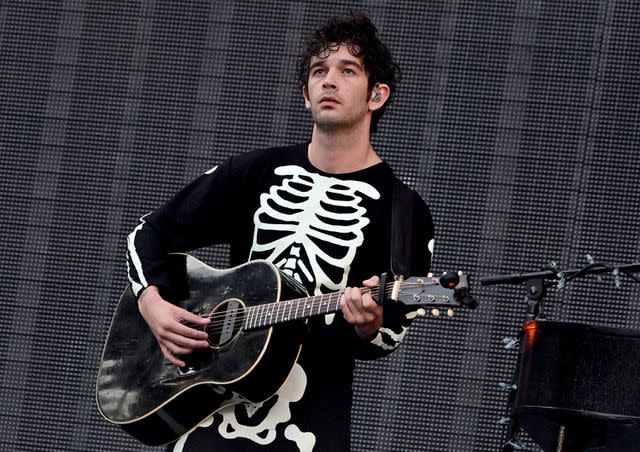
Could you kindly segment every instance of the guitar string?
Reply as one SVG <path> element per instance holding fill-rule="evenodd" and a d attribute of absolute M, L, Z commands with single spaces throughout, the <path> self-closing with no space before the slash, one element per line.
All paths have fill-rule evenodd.
<path fill-rule="evenodd" d="M 317 295 L 317 296 L 297 298 L 289 300 L 283 300 L 278 302 L 265 303 L 248 307 L 247 311 L 263 306 L 271 304 L 282 306 L 287 302 L 300 303 L 304 300 L 310 299 L 311 304 L 315 307 L 316 303 L 320 305 L 329 301 L 335 301 L 331 299 L 339 295 L 341 297 L 344 292 L 342 291 L 332 293 Z M 201 318 L 208 318 L 212 320 L 216 320 L 219 318 L 225 318 L 227 315 L 226 311 L 210 315 L 200 315 Z M 364 287 L 359 288 L 366 293 L 370 293 L 375 296 L 379 293 L 379 286 L 371 289 Z M 385 287 L 385 289 L 393 288 L 394 283 L 388 283 Z M 199 327 L 200 325 L 185 322 L 184 325 Z M 421 286 L 417 283 L 402 283 L 408 286 L 416 285 L 414 286 Z M 327 296 L 328 300 L 323 299 Z M 211 323 L 207 324 L 211 326 Z"/>
<path fill-rule="evenodd" d="M 203 327 L 203 331 L 210 335 L 214 335 L 221 334 L 225 328 L 231 328 L 231 330 L 234 334 L 243 329 L 248 330 L 258 329 L 279 324 L 293 320 L 305 318 L 305 317 L 296 318 L 295 316 L 290 319 L 284 316 L 279 320 L 277 320 L 277 314 L 275 322 L 270 319 L 267 323 L 258 322 L 254 327 L 246 327 L 246 316 L 241 316 L 229 322 L 216 322 L 212 324 L 209 324 Z M 305 316 L 308 317 L 318 315 L 334 313 L 340 310 L 338 309 L 334 309 L 329 311 L 319 312 L 316 314 Z M 194 327 L 198 330 L 198 326 Z"/>
<path fill-rule="evenodd" d="M 296 305 L 296 310 L 301 305 L 303 300 L 310 299 L 309 303 L 311 304 L 310 313 L 316 307 L 320 308 L 324 304 L 331 302 L 338 302 L 344 292 L 342 291 L 333 293 L 309 297 L 297 298 L 289 300 L 283 300 L 279 302 L 272 302 L 249 306 L 247 310 L 242 309 L 238 309 L 238 311 L 244 311 L 248 312 L 256 308 L 273 304 L 276 309 L 281 306 L 285 306 L 285 303 Z M 210 329 L 210 327 L 217 325 L 223 325 L 227 316 L 227 312 L 225 310 L 224 312 L 216 313 L 210 316 L 202 315 L 199 317 L 208 318 L 212 321 L 207 325 L 205 325 L 205 329 Z M 374 290 L 365 292 L 376 296 L 379 291 L 375 289 Z M 197 328 L 203 326 L 189 323 L 185 323 L 185 325 Z M 246 315 L 239 320 L 240 321 L 244 321 Z M 308 309 L 306 303 L 304 309 Z M 361 290 L 365 290 L 367 288 L 361 288 Z M 238 320 L 235 321 L 237 324 Z"/>
<path fill-rule="evenodd" d="M 312 313 L 316 307 L 319 313 L 314 315 L 320 315 L 324 305 L 331 302 L 338 302 L 344 291 L 334 293 L 321 295 L 313 297 L 309 304 L 305 304 L 303 308 L 303 315 L 306 310 Z M 226 321 L 227 311 L 215 314 L 209 317 L 213 321 L 203 327 L 203 330 L 209 334 L 221 332 Z M 271 303 L 275 305 L 282 306 L 287 302 L 293 302 L 293 306 L 290 307 L 290 313 L 295 308 L 297 313 L 302 301 L 307 298 L 297 298 L 299 299 L 286 300 L 279 302 Z M 247 317 L 246 315 L 242 315 L 233 321 L 233 330 L 240 324 L 244 323 Z M 368 288 L 361 288 L 365 293 L 369 293 L 374 296 L 379 293 L 379 287 L 368 290 Z M 289 320 L 282 312 L 281 322 L 277 321 L 278 316 L 278 312 L 276 312 L 274 324 Z M 197 329 L 203 326 L 190 323 L 183 323 L 186 325 Z M 412 283 L 404 283 L 408 286 L 424 286 L 424 284 Z M 250 306 L 247 311 L 260 306 L 265 306 L 270 303 L 260 304 L 262 305 Z M 393 282 L 385 286 L 388 288 L 393 287 Z M 328 300 L 323 299 L 327 296 L 329 296 Z M 331 312 L 335 312 L 339 309 L 335 309 Z"/>
<path fill-rule="evenodd" d="M 214 324 L 209 324 L 204 327 L 204 331 L 210 334 L 218 334 L 222 332 L 225 327 L 222 325 L 226 322 L 217 322 Z M 241 317 L 233 320 L 230 324 L 226 326 L 227 328 L 231 327 L 234 332 L 243 327 L 241 326 L 245 323 L 246 317 Z M 270 321 L 264 325 L 260 324 L 253 328 L 244 328 L 250 330 L 254 329 L 258 329 L 264 327 L 268 325 L 270 326 L 296 319 L 295 317 L 291 319 L 285 318 L 284 317 L 279 321 Z M 324 312 L 325 314 L 339 311 L 335 309 L 330 312 Z M 324 314 L 319 312 L 319 313 L 313 315 L 319 315 Z M 276 317 L 277 320 L 277 314 Z"/>
<path fill-rule="evenodd" d="M 292 302 L 297 311 L 302 301 L 311 298 L 310 304 L 311 308 L 305 307 L 304 310 L 308 309 L 312 312 L 315 307 L 321 308 L 322 305 L 333 301 L 339 301 L 334 298 L 338 295 L 342 296 L 343 291 L 339 292 L 311 297 L 300 298 L 288 300 L 284 300 L 280 302 L 271 303 L 278 306 L 278 307 L 285 306 L 285 303 Z M 204 327 L 210 328 L 217 324 L 223 324 L 224 320 L 227 316 L 227 311 L 214 314 L 210 316 L 201 315 L 204 318 L 209 318 L 213 321 L 208 324 Z M 366 293 L 370 293 L 375 296 L 379 293 L 379 288 L 374 288 L 370 290 L 366 288 L 361 288 Z M 258 305 L 251 306 L 246 311 L 250 311 L 262 306 L 267 306 L 270 302 Z M 198 328 L 203 325 L 197 325 L 186 321 L 184 324 L 191 327 Z M 419 286 L 423 287 L 423 284 L 413 283 L 407 283 L 407 285 Z M 393 287 L 393 282 L 387 286 L 388 287 Z M 328 300 L 323 299 L 328 296 Z M 292 310 L 293 306 L 288 309 Z"/>

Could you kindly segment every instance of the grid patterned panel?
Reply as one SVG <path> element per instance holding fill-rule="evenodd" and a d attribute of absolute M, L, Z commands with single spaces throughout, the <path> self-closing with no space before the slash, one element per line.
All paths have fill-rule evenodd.
<path fill-rule="evenodd" d="M 640 13 L 633 2 L 598 0 L 576 2 L 368 1 L 209 1 L 187 2 L 144 0 L 123 2 L 14 0 L 0 3 L 0 238 L 4 246 L 0 291 L 0 450 L 149 450 L 102 420 L 94 405 L 93 387 L 102 345 L 115 304 L 125 284 L 124 239 L 141 215 L 158 206 L 182 185 L 230 155 L 266 146 L 307 140 L 312 129 L 295 80 L 294 68 L 302 37 L 326 18 L 356 8 L 366 8 L 401 65 L 403 78 L 397 95 L 374 138 L 374 145 L 399 174 L 428 200 L 435 218 L 437 237 L 434 270 L 462 269 L 476 276 L 534 270 L 552 259 L 564 267 L 583 266 L 586 254 L 614 263 L 628 263 L 640 256 L 640 203 L 638 146 L 640 81 L 636 74 L 640 59 Z M 512 379 L 517 352 L 504 350 L 502 338 L 517 334 L 526 313 L 521 287 L 484 287 L 473 285 L 481 304 L 477 311 L 416 320 L 399 351 L 381 360 L 359 364 L 355 376 L 353 450 L 498 451 L 505 440 L 505 428 L 497 423 L 507 413 L 507 395 L 497 384 Z M 640 329 L 640 286 L 623 279 L 623 287 L 615 290 L 610 276 L 585 278 L 549 295 L 548 314 L 553 319 Z M 228 248 L 220 247 L 201 251 L 197 255 L 218 267 L 227 265 Z"/>

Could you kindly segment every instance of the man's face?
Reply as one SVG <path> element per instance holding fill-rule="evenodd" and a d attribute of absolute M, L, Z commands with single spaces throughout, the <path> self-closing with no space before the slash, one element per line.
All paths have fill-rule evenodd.
<path fill-rule="evenodd" d="M 311 58 L 308 83 L 304 90 L 306 108 L 310 110 L 315 124 L 320 130 L 331 130 L 349 128 L 363 121 L 370 121 L 370 105 L 367 74 L 362 59 L 351 54 L 344 44 L 335 50 Z"/>

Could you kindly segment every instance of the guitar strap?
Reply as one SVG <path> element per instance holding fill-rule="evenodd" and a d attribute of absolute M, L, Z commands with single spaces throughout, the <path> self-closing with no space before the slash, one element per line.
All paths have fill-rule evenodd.
<path fill-rule="evenodd" d="M 391 271 L 394 276 L 402 276 L 406 277 L 410 276 L 413 216 L 413 204 L 414 200 L 413 191 L 398 178 L 394 176 L 393 181 L 391 212 Z"/>

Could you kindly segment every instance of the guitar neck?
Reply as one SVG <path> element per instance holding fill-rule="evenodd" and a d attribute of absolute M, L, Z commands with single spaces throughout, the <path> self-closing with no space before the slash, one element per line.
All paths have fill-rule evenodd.
<path fill-rule="evenodd" d="M 247 313 L 244 325 L 244 329 L 248 330 L 262 328 L 289 321 L 304 319 L 315 316 L 333 313 L 340 310 L 340 299 L 343 291 L 336 292 L 302 298 L 293 299 L 280 302 L 267 303 L 249 307 Z M 364 291 L 375 291 L 375 289 L 361 288 Z"/>
<path fill-rule="evenodd" d="M 474 309 L 476 303 L 470 295 L 466 300 L 463 296 L 468 293 L 468 281 L 466 276 L 456 276 L 456 288 L 452 287 L 448 288 L 442 286 L 439 279 L 430 275 L 426 277 L 413 277 L 403 281 L 395 281 L 391 283 L 384 283 L 384 288 L 379 285 L 372 288 L 363 287 L 359 289 L 364 293 L 369 292 L 374 298 L 378 298 L 380 291 L 384 289 L 385 295 L 384 299 L 390 299 L 408 306 L 416 305 L 422 307 L 427 306 L 451 308 L 462 303 Z M 304 319 L 315 316 L 333 313 L 340 310 L 340 301 L 343 291 L 319 295 L 251 306 L 247 309 L 243 328 L 247 330 L 262 328 L 294 320 Z M 446 285 L 452 286 L 447 281 Z"/>

